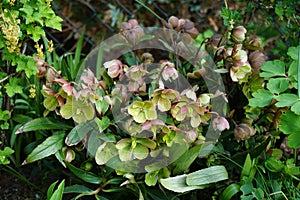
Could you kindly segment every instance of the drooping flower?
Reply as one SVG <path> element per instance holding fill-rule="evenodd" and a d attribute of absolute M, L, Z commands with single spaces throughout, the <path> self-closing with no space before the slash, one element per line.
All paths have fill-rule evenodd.
<path fill-rule="evenodd" d="M 234 130 L 234 135 L 237 140 L 237 141 L 246 140 L 247 140 L 256 133 L 256 130 L 248 125 L 249 124 L 240 123 L 242 124 L 236 125 L 236 126 Z"/>
<path fill-rule="evenodd" d="M 249 63 L 247 62 L 245 63 L 235 63 L 235 65 L 230 68 L 230 73 L 231 79 L 235 82 L 241 81 L 243 79 L 249 74 L 251 74 L 251 67 Z"/>
<path fill-rule="evenodd" d="M 231 32 L 231 37 L 235 42 L 240 43 L 244 41 L 245 39 L 245 35 L 247 31 L 245 27 L 243 26 L 238 26 L 234 28 L 233 28 Z"/>
<path fill-rule="evenodd" d="M 123 64 L 121 63 L 122 62 L 116 59 L 113 59 L 113 60 L 105 62 L 103 65 L 104 65 L 104 67 L 108 69 L 108 75 L 112 78 L 116 78 L 118 76 L 123 74 Z"/>
<path fill-rule="evenodd" d="M 267 59 L 267 58 L 263 53 L 258 50 L 255 51 L 250 53 L 249 57 L 249 61 L 251 65 L 251 67 L 256 68 L 254 69 L 259 69 L 261 67 L 262 63 L 266 61 Z"/>
<path fill-rule="evenodd" d="M 214 118 L 212 122 L 212 127 L 213 125 L 214 130 L 224 131 L 225 129 L 229 129 L 230 127 L 228 121 L 223 117 L 219 116 L 215 118 Z"/>

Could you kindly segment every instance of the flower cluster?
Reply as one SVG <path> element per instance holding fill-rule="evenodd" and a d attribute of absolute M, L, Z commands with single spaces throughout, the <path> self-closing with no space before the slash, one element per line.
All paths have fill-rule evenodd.
<path fill-rule="evenodd" d="M 171 16 L 168 21 L 169 22 L 164 25 L 168 28 L 170 28 L 176 30 L 176 31 L 189 34 L 192 38 L 196 38 L 199 33 L 199 32 L 195 26 L 194 23 L 186 19 L 179 19 L 176 17 L 175 16 Z"/>
<path fill-rule="evenodd" d="M 266 62 L 266 56 L 262 52 L 262 41 L 258 36 L 254 35 L 248 36 L 246 35 L 247 31 L 245 27 L 241 26 L 236 26 L 231 30 L 230 35 L 230 39 L 228 43 L 224 43 L 224 39 L 220 34 L 216 34 L 211 38 L 208 41 L 206 45 L 206 50 L 211 53 L 216 55 L 215 56 L 216 61 L 224 61 L 224 65 L 229 68 L 230 74 L 232 81 L 242 83 L 247 81 L 249 77 L 253 72 L 257 73 L 257 71 L 260 67 L 265 60 Z"/>
<path fill-rule="evenodd" d="M 5 40 L 6 40 L 5 44 L 7 48 L 9 53 L 13 53 L 15 52 L 18 56 L 20 53 L 20 48 L 21 44 L 19 43 L 19 39 L 22 34 L 22 33 L 19 26 L 21 20 L 16 18 L 18 17 L 14 14 L 9 13 L 9 11 L 5 9 L 4 10 L 0 10 L 0 25 L 1 31 Z"/>

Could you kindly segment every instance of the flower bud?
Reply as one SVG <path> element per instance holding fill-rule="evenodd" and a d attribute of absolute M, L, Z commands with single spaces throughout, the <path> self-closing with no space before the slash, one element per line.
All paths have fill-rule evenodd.
<path fill-rule="evenodd" d="M 249 57 L 249 61 L 252 67 L 256 69 L 259 69 L 261 67 L 262 63 L 266 61 L 267 59 L 267 58 L 263 53 L 258 50 L 255 51 L 250 53 Z"/>
<path fill-rule="evenodd" d="M 235 129 L 234 130 L 234 135 L 237 141 L 246 140 L 247 140 L 252 136 L 254 135 L 256 131 L 255 129 L 251 127 L 247 124 L 241 123 L 243 124 L 236 125 Z"/>
<path fill-rule="evenodd" d="M 246 39 L 245 44 L 246 48 L 249 50 L 253 50 L 253 51 L 262 49 L 262 42 L 261 38 L 255 35 L 253 36 L 251 36 Z"/>
<path fill-rule="evenodd" d="M 66 147 L 65 146 L 62 150 L 65 156 L 65 161 L 69 163 L 73 160 L 75 159 L 75 152 L 71 149 Z"/>
<path fill-rule="evenodd" d="M 234 28 L 233 28 L 231 33 L 231 37 L 235 42 L 240 43 L 244 41 L 245 39 L 245 35 L 247 31 L 244 27 L 245 26 L 238 26 Z"/>
<path fill-rule="evenodd" d="M 171 16 L 168 21 L 168 22 L 171 26 L 171 27 L 175 29 L 177 26 L 178 28 L 178 18 L 174 16 Z"/>

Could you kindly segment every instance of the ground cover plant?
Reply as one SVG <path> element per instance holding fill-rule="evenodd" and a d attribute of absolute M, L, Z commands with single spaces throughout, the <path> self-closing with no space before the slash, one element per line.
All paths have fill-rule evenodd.
<path fill-rule="evenodd" d="M 59 55 L 55 51 L 55 44 L 46 38 L 45 27 L 61 30 L 61 20 L 52 9 L 50 0 L 25 1 L 4 1 L 0 3 L 1 95 L 1 135 L 0 170 L 12 175 L 39 191 L 38 199 L 187 199 L 300 199 L 299 180 L 300 93 L 299 74 L 300 69 L 299 24 L 299 3 L 288 1 L 264 1 L 238 2 L 242 9 L 236 10 L 230 7 L 231 3 L 226 1 L 220 12 L 222 27 L 217 32 L 210 29 L 200 32 L 191 20 L 173 16 L 162 18 L 141 1 L 135 1 L 161 22 L 160 26 L 146 28 L 136 19 L 130 19 L 120 23 L 119 33 L 102 41 L 89 55 L 82 55 L 83 34 L 78 41 L 75 51 Z M 26 165 L 34 174 L 42 177 L 42 188 L 30 180 L 21 171 Z M 31 44 L 36 49 L 32 52 L 28 49 Z"/>

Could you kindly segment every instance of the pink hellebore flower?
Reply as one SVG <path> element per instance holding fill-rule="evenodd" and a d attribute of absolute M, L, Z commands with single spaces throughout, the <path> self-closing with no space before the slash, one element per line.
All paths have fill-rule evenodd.
<path fill-rule="evenodd" d="M 113 60 L 105 62 L 103 65 L 104 65 L 104 67 L 108 69 L 108 75 L 112 78 L 116 78 L 118 76 L 123 74 L 123 66 L 122 68 L 123 64 L 121 63 L 122 62 L 116 59 L 113 59 Z"/>
<path fill-rule="evenodd" d="M 230 127 L 228 121 L 223 117 L 219 116 L 215 118 L 214 117 L 212 124 L 212 125 L 214 129 L 215 130 L 224 131 L 225 129 L 229 129 Z"/>

